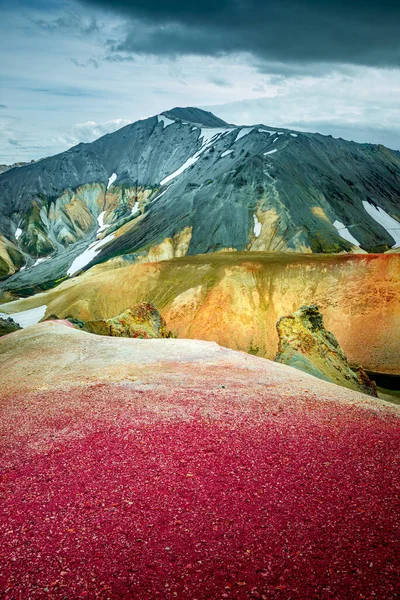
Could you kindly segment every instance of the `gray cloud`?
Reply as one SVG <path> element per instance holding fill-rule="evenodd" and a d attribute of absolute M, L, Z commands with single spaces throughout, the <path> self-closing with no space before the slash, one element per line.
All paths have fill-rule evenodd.
<path fill-rule="evenodd" d="M 400 70 L 385 70 L 354 67 L 353 78 L 339 74 L 329 74 L 322 78 L 316 77 L 292 81 L 283 80 L 276 90 L 277 95 L 237 101 L 223 104 L 201 106 L 227 121 L 245 125 L 260 123 L 274 127 L 284 127 L 290 129 L 321 133 L 362 143 L 380 143 L 400 151 L 400 109 L 397 100 L 400 90 Z M 359 90 L 366 90 L 365 95 L 361 94 Z"/>
<path fill-rule="evenodd" d="M 93 58 L 91 58 L 85 61 L 79 61 L 75 58 L 71 58 L 71 62 L 77 66 L 82 68 L 93 67 L 97 69 L 99 67 L 99 63 Z"/>
<path fill-rule="evenodd" d="M 128 17 L 130 21 L 124 38 L 110 46 L 111 51 L 163 55 L 218 55 L 235 52 L 248 52 L 264 64 L 288 62 L 296 64 L 331 63 L 345 63 L 382 66 L 400 66 L 400 37 L 399 33 L 400 7 L 399 0 L 283 0 L 279 2 L 272 0 L 189 0 L 183 2 L 179 0 L 81 0 L 84 4 L 101 7 Z"/>
<path fill-rule="evenodd" d="M 88 121 L 84 123 L 78 123 L 70 130 L 61 135 L 54 141 L 67 147 L 78 144 L 80 142 L 90 142 L 108 133 L 113 132 L 130 123 L 130 120 L 120 118 L 102 122 Z"/>
<path fill-rule="evenodd" d="M 231 87 L 231 83 L 227 80 L 223 78 L 219 77 L 213 77 L 209 79 L 210 83 L 212 83 L 220 87 Z"/>
<path fill-rule="evenodd" d="M 7 109 L 8 108 L 7 105 L 3 104 L 0 104 L 0 109 Z"/>
<path fill-rule="evenodd" d="M 397 125 L 389 127 L 370 126 L 366 124 L 359 125 L 321 120 L 313 121 L 311 120 L 306 122 L 302 121 L 288 122 L 287 127 L 303 131 L 316 132 L 326 135 L 331 135 L 336 138 L 341 138 L 362 143 L 367 143 L 382 144 L 390 148 L 400 150 L 400 127 Z"/>
<path fill-rule="evenodd" d="M 92 18 L 84 21 L 79 15 L 71 13 L 67 13 L 53 20 L 38 19 L 32 18 L 31 20 L 35 25 L 44 30 L 52 33 L 69 32 L 74 32 L 80 35 L 89 35 L 93 33 L 98 33 L 100 29 L 96 19 Z"/>
<path fill-rule="evenodd" d="M 135 58 L 130 55 L 127 55 L 123 56 L 123 55 L 116 53 L 114 54 L 110 53 L 112 54 L 107 54 L 104 58 L 105 61 L 112 63 L 114 63 L 135 62 Z"/>
<path fill-rule="evenodd" d="M 5 162 L 41 157 L 58 152 L 79 141 L 89 141 L 120 125 L 116 117 L 124 118 L 123 123 L 159 113 L 173 106 L 206 106 L 226 121 L 244 124 L 264 123 L 268 125 L 312 130 L 361 141 L 381 142 L 400 150 L 400 68 L 380 68 L 397 62 L 399 9 L 395 4 L 337 0 L 333 6 L 329 0 L 259 0 L 204 1 L 197 7 L 191 1 L 165 0 L 161 6 L 152 1 L 91 0 L 19 0 L 8 2 L 0 0 L 3 9 L 0 27 L 3 53 L 0 102 L 8 109 L 0 109 L 0 152 Z M 346 63 L 363 62 L 374 66 L 342 65 Z M 92 57 L 100 64 L 97 70 L 89 61 Z M 20 146 L 8 143 L 8 139 L 17 140 Z"/>
<path fill-rule="evenodd" d="M 87 89 L 70 86 L 55 85 L 52 87 L 24 87 L 20 88 L 29 92 L 45 94 L 50 96 L 71 97 L 91 97 L 99 95 L 105 95 L 105 92 L 99 92 L 91 91 Z"/>
<path fill-rule="evenodd" d="M 271 81 L 279 82 L 288 78 L 298 78 L 310 76 L 316 77 L 324 76 L 329 72 L 337 72 L 344 73 L 352 69 L 353 65 L 340 63 L 326 62 L 313 62 L 309 60 L 302 62 L 294 62 L 292 61 L 284 62 L 269 60 L 263 60 L 258 58 L 254 61 L 254 65 L 260 73 L 270 76 Z"/>

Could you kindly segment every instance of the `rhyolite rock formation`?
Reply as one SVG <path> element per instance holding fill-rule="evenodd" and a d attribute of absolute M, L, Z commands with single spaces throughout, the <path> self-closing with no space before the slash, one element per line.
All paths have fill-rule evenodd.
<path fill-rule="evenodd" d="M 316 305 L 302 307 L 291 315 L 282 317 L 276 325 L 279 338 L 278 352 L 275 359 L 279 363 L 294 367 L 317 377 L 373 396 L 377 396 L 375 383 L 371 381 L 362 367 L 350 367 L 345 354 L 333 333 L 325 329 L 323 322 L 323 316 Z"/>
<path fill-rule="evenodd" d="M 143 302 L 137 306 L 127 309 L 120 314 L 110 319 L 105 319 L 88 321 L 84 323 L 82 329 L 90 333 L 118 337 L 140 338 L 147 339 L 168 337 L 165 321 L 162 317 L 159 312 L 151 303 Z"/>
<path fill-rule="evenodd" d="M 161 313 L 171 331 L 179 338 L 193 338 L 214 341 L 224 346 L 253 353 L 274 360 L 278 347 L 276 324 L 280 317 L 294 312 L 302 305 L 319 304 L 327 329 L 333 331 L 352 364 L 360 364 L 368 370 L 396 374 L 400 373 L 400 337 L 392 334 L 399 328 L 400 302 L 400 254 L 363 255 L 347 254 L 335 255 L 252 252 L 234 253 L 213 253 L 158 262 L 141 264 L 120 257 L 94 267 L 80 276 L 66 280 L 58 286 L 35 296 L 11 302 L 9 295 L 0 310 L 10 314 L 46 305 L 46 316 L 55 314 L 61 319 L 71 317 L 80 321 L 109 319 L 142 302 L 151 302 Z"/>
<path fill-rule="evenodd" d="M 17 247 L 16 242 L 9 239 L 0 233 L 0 280 L 19 271 L 25 264 L 25 260 L 23 252 Z"/>
<path fill-rule="evenodd" d="M 400 243 L 399 187 L 400 154 L 380 145 L 360 144 L 326 136 L 261 125 L 248 127 L 232 125 L 201 109 L 175 109 L 129 125 L 88 144 L 80 144 L 60 154 L 22 167 L 11 169 L 0 175 L 0 232 L 8 248 L 15 246 L 18 253 L 0 265 L 0 277 L 12 276 L 2 285 L 3 289 L 20 289 L 78 274 L 81 270 L 123 254 L 136 261 L 148 261 L 227 250 L 317 253 L 363 252 L 383 252 Z"/>
<path fill-rule="evenodd" d="M 21 328 L 18 324 L 14 322 L 12 318 L 4 318 L 0 317 L 0 337 L 21 329 Z"/>

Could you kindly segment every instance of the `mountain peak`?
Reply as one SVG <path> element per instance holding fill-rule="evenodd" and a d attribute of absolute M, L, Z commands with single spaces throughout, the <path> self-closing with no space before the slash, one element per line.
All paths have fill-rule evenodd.
<path fill-rule="evenodd" d="M 165 116 L 172 119 L 179 119 L 183 121 L 187 121 L 196 125 L 200 125 L 206 127 L 227 127 L 227 123 L 210 112 L 194 107 L 176 107 L 168 111 L 161 113 Z"/>

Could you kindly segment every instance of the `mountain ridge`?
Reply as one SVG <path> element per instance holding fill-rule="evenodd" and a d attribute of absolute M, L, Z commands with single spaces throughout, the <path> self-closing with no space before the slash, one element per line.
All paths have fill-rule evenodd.
<path fill-rule="evenodd" d="M 176 108 L 131 124 L 87 144 L 81 143 L 67 151 L 0 175 L 0 276 L 7 279 L 2 289 L 18 288 L 77 274 L 70 269 L 78 257 L 83 269 L 120 254 L 131 255 L 134 260 L 150 260 L 225 250 L 267 250 L 301 252 L 383 252 L 400 243 L 400 227 L 398 214 L 400 170 L 400 155 L 382 146 L 350 142 L 325 136 L 260 125 L 238 126 L 229 124 L 210 113 L 194 107 Z"/>

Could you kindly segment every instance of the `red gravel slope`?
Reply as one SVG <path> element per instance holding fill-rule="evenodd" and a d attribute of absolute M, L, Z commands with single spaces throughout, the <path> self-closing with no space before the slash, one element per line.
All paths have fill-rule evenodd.
<path fill-rule="evenodd" d="M 313 378 L 291 368 L 219 347 L 213 343 L 182 340 L 133 340 L 99 337 L 66 327 L 61 323 L 43 323 L 0 339 L 1 480 L 0 529 L 0 597 L 9 599 L 48 598 L 218 599 L 223 598 L 306 599 L 395 598 L 398 579 L 398 487 L 399 409 Z"/>

